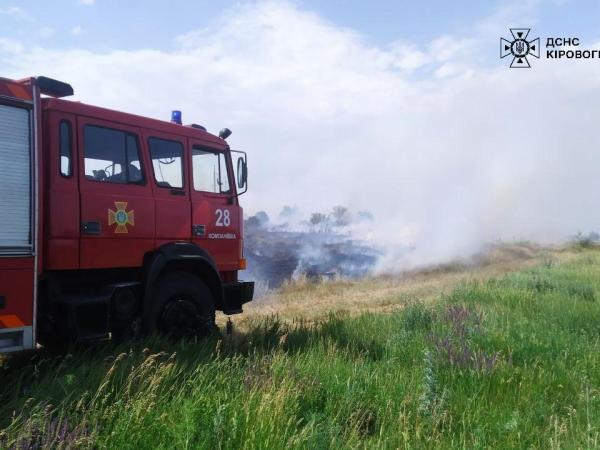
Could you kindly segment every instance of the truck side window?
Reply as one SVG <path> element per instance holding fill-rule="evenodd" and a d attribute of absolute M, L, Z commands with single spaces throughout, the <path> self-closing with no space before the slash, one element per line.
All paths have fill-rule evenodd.
<path fill-rule="evenodd" d="M 103 182 L 140 184 L 144 182 L 143 170 L 140 161 L 138 140 L 135 135 L 119 130 L 90 125 L 86 125 L 84 129 L 84 145 L 85 173 L 86 179 Z"/>
<path fill-rule="evenodd" d="M 60 165 L 60 172 L 63 177 L 70 177 L 72 174 L 72 141 L 71 122 L 62 119 L 59 126 L 59 143 Z"/>
<path fill-rule="evenodd" d="M 203 148 L 193 147 L 192 152 L 193 180 L 195 190 L 200 191 L 214 193 L 228 193 L 230 190 L 225 154 L 218 152 L 214 152 Z"/>
<path fill-rule="evenodd" d="M 149 138 L 149 144 L 150 152 L 152 161 L 155 179 L 158 186 L 168 188 L 183 188 L 183 146 L 180 142 L 157 138 Z"/>
<path fill-rule="evenodd" d="M 128 165 L 127 167 L 128 175 L 128 179 L 130 183 L 140 183 L 144 181 L 141 164 L 139 157 L 138 145 L 137 138 L 131 134 L 127 134 L 127 140 L 126 144 Z"/>

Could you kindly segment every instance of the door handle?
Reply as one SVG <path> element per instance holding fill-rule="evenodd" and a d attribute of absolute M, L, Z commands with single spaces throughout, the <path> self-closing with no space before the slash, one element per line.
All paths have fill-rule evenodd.
<path fill-rule="evenodd" d="M 101 223 L 98 221 L 88 221 L 86 222 L 82 222 L 81 227 L 82 234 L 91 235 L 97 235 L 101 234 Z"/>
<path fill-rule="evenodd" d="M 185 190 L 177 189 L 171 189 L 170 194 L 171 192 L 171 195 L 185 196 L 186 195 L 186 191 Z"/>

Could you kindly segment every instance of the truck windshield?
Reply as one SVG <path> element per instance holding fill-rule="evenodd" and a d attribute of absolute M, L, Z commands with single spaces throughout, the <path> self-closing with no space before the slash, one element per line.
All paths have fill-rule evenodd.
<path fill-rule="evenodd" d="M 197 191 L 216 193 L 230 193 L 230 186 L 225 155 L 223 153 L 214 151 L 204 148 L 194 147 L 192 151 L 193 178 L 194 188 Z"/>

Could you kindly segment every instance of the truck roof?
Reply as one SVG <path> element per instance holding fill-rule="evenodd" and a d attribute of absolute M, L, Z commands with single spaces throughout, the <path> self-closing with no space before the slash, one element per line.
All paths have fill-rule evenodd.
<path fill-rule="evenodd" d="M 209 143 L 214 144 L 221 148 L 228 148 L 227 142 L 219 137 L 200 129 L 151 118 L 95 106 L 79 102 L 53 98 L 45 98 L 41 100 L 43 108 L 49 110 L 55 110 L 67 113 L 119 123 L 130 126 L 158 131 L 205 141 Z"/>

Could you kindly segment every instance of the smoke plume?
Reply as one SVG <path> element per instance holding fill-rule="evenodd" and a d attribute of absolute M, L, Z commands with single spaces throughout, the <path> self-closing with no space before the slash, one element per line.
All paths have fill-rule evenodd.
<path fill-rule="evenodd" d="M 249 216 L 261 210 L 274 218 L 282 205 L 297 205 L 302 211 L 330 211 L 333 205 L 345 205 L 353 211 L 370 211 L 376 219 L 370 230 L 353 229 L 352 238 L 365 241 L 384 252 L 378 263 L 396 270 L 444 260 L 478 251 L 486 243 L 498 240 L 528 239 L 557 243 L 578 231 L 600 229 L 599 135 L 596 130 L 600 100 L 600 66 L 594 62 L 534 60 L 531 70 L 510 70 L 497 56 L 498 40 L 513 23 L 536 23 L 541 13 L 537 2 L 508 2 L 494 17 L 486 17 L 469 27 L 467 35 L 443 35 L 429 42 L 413 42 L 408 39 L 377 46 L 352 29 L 340 28 L 296 4 L 284 2 L 255 2 L 227 10 L 217 24 L 178 36 L 171 51 L 147 49 L 95 52 L 76 48 L 68 49 L 32 48 L 0 39 L 0 54 L 4 75 L 15 77 L 43 74 L 72 82 L 81 101 L 168 120 L 170 109 L 183 109 L 185 122 L 201 123 L 214 132 L 225 125 L 232 129 L 231 146 L 249 152 L 250 190 L 241 200 Z M 582 46 L 600 47 L 591 41 Z"/>

